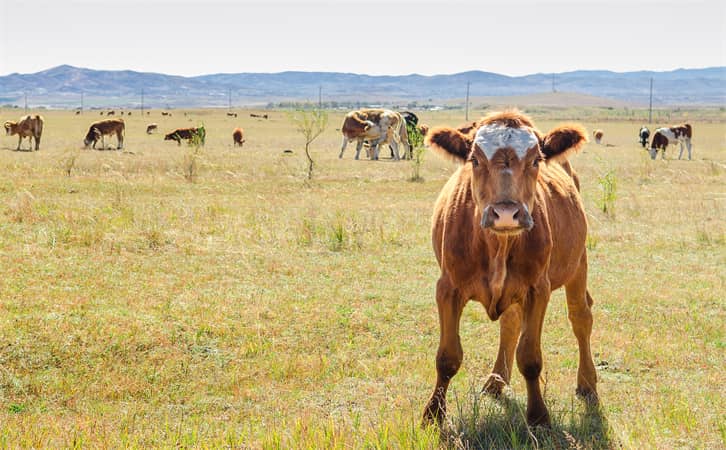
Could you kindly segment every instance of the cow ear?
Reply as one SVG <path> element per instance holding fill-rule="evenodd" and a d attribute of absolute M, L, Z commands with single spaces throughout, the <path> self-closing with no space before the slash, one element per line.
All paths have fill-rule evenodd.
<path fill-rule="evenodd" d="M 441 156 L 448 159 L 461 163 L 465 162 L 470 152 L 472 144 L 472 140 L 468 136 L 463 134 L 456 129 L 444 127 L 438 127 L 430 130 L 427 134 L 424 142 Z"/>
<path fill-rule="evenodd" d="M 587 141 L 587 132 L 580 124 L 566 124 L 559 126 L 552 130 L 543 138 L 542 151 L 547 160 L 566 160 L 569 156 L 578 151 Z"/>

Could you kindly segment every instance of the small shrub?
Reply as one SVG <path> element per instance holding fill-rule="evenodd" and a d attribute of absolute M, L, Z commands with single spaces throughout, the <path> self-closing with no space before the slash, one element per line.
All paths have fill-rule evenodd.
<path fill-rule="evenodd" d="M 615 203 L 617 196 L 617 180 L 615 172 L 613 170 L 609 170 L 604 174 L 598 177 L 598 183 L 600 190 L 600 196 L 598 200 L 598 206 L 607 216 L 614 217 L 615 211 Z"/>
<path fill-rule="evenodd" d="M 59 164 L 64 173 L 69 177 L 72 175 L 72 171 L 76 166 L 77 161 L 80 155 L 80 151 L 76 149 L 77 150 L 71 150 L 64 154 L 59 161 Z"/>
<path fill-rule="evenodd" d="M 425 149 L 423 145 L 424 138 L 415 125 L 410 124 L 406 124 L 409 140 L 411 147 L 412 159 L 411 157 L 412 169 L 412 175 L 409 181 L 416 182 L 422 182 L 424 178 L 420 175 L 420 171 L 423 160 Z"/>
<path fill-rule="evenodd" d="M 185 152 L 182 165 L 183 173 L 184 177 L 187 181 L 192 183 L 196 182 L 203 158 L 202 149 L 205 143 L 206 133 L 204 125 L 202 124 L 197 128 L 198 132 L 189 140 L 189 149 Z"/>

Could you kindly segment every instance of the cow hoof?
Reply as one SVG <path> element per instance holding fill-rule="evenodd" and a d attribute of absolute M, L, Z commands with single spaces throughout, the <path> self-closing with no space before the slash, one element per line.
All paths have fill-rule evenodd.
<path fill-rule="evenodd" d="M 527 424 L 533 427 L 537 427 L 550 428 L 551 426 L 549 415 L 546 409 L 542 411 L 527 412 Z"/>
<path fill-rule="evenodd" d="M 593 405 L 597 405 L 599 402 L 599 397 L 596 391 L 592 389 L 578 386 L 576 389 L 576 395 L 585 401 L 589 404 Z"/>
<path fill-rule="evenodd" d="M 421 424 L 423 428 L 430 426 L 435 425 L 440 427 L 446 414 L 445 408 L 445 404 L 440 404 L 437 399 L 431 399 L 428 404 L 424 411 Z"/>
<path fill-rule="evenodd" d="M 499 374 L 491 373 L 486 380 L 482 389 L 482 392 L 486 394 L 495 398 L 499 398 L 502 393 L 504 388 L 507 384 L 505 380 Z"/>

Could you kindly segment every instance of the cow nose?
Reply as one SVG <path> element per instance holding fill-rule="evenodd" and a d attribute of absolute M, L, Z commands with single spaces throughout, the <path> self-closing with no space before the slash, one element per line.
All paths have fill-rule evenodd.
<path fill-rule="evenodd" d="M 492 226 L 495 228 L 516 228 L 521 226 L 519 222 L 520 208 L 513 204 L 501 204 L 492 206 Z"/>

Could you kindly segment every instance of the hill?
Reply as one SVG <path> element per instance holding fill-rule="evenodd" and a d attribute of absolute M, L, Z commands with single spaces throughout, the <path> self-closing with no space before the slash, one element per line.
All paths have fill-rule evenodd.
<path fill-rule="evenodd" d="M 143 89 L 146 107 L 183 107 L 226 106 L 230 100 L 236 106 L 316 100 L 320 88 L 325 100 L 342 103 L 439 102 L 464 97 L 468 81 L 472 97 L 534 96 L 552 92 L 553 83 L 556 91 L 581 94 L 633 104 L 648 105 L 650 78 L 654 79 L 654 105 L 726 105 L 726 67 L 698 69 L 682 69 L 665 72 L 649 72 L 576 71 L 557 74 L 536 74 L 516 77 L 481 71 L 474 71 L 445 75 L 376 76 L 333 72 L 296 72 L 217 74 L 189 77 L 144 72 L 95 70 L 64 65 L 32 74 L 12 74 L 0 77 L 0 104 L 23 104 L 25 94 L 31 106 L 72 107 L 80 106 L 80 98 L 83 93 L 86 106 L 110 106 L 139 107 Z"/>

